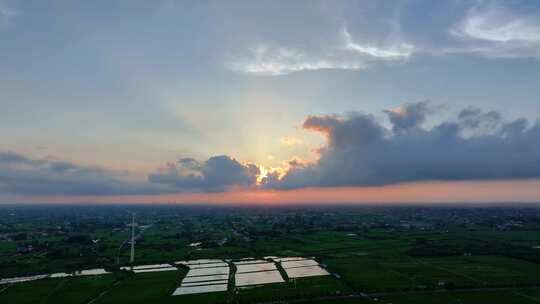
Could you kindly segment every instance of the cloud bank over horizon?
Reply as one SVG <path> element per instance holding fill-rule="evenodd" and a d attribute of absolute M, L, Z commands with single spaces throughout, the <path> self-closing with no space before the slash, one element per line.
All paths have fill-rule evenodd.
<path fill-rule="evenodd" d="M 524 118 L 508 121 L 504 120 L 502 114 L 494 111 L 486 112 L 476 108 L 467 108 L 460 111 L 455 119 L 441 122 L 430 128 L 421 126 L 428 115 L 437 109 L 427 102 L 404 104 L 396 109 L 385 111 L 391 124 L 391 128 L 387 128 L 371 114 L 351 113 L 344 115 L 331 115 L 309 116 L 303 123 L 304 129 L 322 133 L 326 138 L 326 144 L 317 151 L 319 158 L 315 163 L 293 162 L 284 176 L 270 175 L 264 182 L 264 188 L 289 189 L 308 187 L 361 186 L 378 186 L 410 182 L 435 181 L 464 181 L 540 178 L 540 122 L 530 123 Z"/>
<path fill-rule="evenodd" d="M 211 157 L 203 163 L 192 158 L 181 158 L 175 163 L 168 163 L 166 167 L 155 173 L 150 174 L 148 178 L 151 183 L 162 184 L 167 185 L 169 190 L 181 192 L 187 191 L 198 192 L 222 192 L 233 186 L 240 187 L 254 187 L 259 173 L 259 168 L 253 164 L 243 164 L 235 159 L 224 155 Z"/>
<path fill-rule="evenodd" d="M 152 193 L 160 193 L 159 188 L 142 182 L 127 181 L 128 172 L 120 172 L 96 166 L 85 166 L 66 161 L 49 158 L 36 159 L 28 157 L 18 153 L 0 151 L 0 193 L 27 195 L 118 195 Z"/>
<path fill-rule="evenodd" d="M 12 152 L 0 152 L 0 192 L 23 195 L 127 195 L 183 193 L 190 192 L 207 193 L 228 191 L 234 189 L 273 189 L 278 190 L 314 187 L 367 187 L 426 181 L 476 181 L 540 179 L 540 121 L 532 123 L 523 118 L 506 121 L 501 113 L 471 107 L 460 110 L 454 118 L 441 121 L 429 127 L 424 126 L 427 119 L 444 108 L 426 101 L 415 103 L 409 103 L 383 112 L 387 118 L 383 120 L 372 114 L 353 112 L 340 115 L 313 115 L 306 118 L 302 125 L 304 130 L 322 134 L 326 139 L 325 144 L 314 151 L 318 157 L 316 161 L 309 162 L 298 159 L 290 160 L 283 169 L 267 172 L 263 177 L 261 168 L 255 164 L 242 162 L 226 155 L 214 156 L 204 161 L 183 157 L 147 175 L 148 182 L 135 182 L 129 179 L 130 174 L 97 167 L 79 165 L 69 162 L 50 159 L 34 159 Z"/>

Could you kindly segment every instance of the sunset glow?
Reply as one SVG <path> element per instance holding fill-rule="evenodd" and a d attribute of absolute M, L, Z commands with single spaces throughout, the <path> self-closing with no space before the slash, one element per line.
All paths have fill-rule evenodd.
<path fill-rule="evenodd" d="M 266 168 L 264 166 L 260 165 L 258 167 L 260 172 L 259 173 L 257 177 L 257 184 L 260 185 L 263 180 L 264 179 L 268 176 L 268 172 Z"/>
<path fill-rule="evenodd" d="M 396 6 L 386 3 L 345 2 L 333 5 L 324 2 L 302 5 L 267 3 L 261 7 L 251 3 L 187 4 L 173 1 L 158 1 L 130 7 L 106 7 L 104 3 L 57 5 L 34 5 L 20 1 L 0 1 L 0 31 L 7 47 L 0 58 L 2 68 L 0 126 L 0 202 L 130 202 L 209 202 L 246 203 L 325 202 L 524 201 L 540 200 L 536 185 L 540 175 L 540 89 L 537 85 L 540 50 L 538 7 L 517 2 L 482 1 L 407 3 Z M 416 12 L 429 10 L 442 18 L 418 20 Z M 95 12 L 109 12 L 98 18 L 87 18 Z M 75 20 L 88 20 L 74 27 Z"/>

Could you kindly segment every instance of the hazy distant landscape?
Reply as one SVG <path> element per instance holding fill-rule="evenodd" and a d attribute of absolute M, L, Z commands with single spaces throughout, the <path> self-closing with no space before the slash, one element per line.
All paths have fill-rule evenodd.
<path fill-rule="evenodd" d="M 103 275 L 45 278 L 29 282 L 0 285 L 0 302 L 7 303 L 200 303 L 257 303 L 291 300 L 308 303 L 316 300 L 322 303 L 433 303 L 442 299 L 448 303 L 537 303 L 540 298 L 540 208 L 535 204 L 515 206 L 502 205 L 488 206 L 334 206 L 272 207 L 130 205 L 72 205 L 5 205 L 0 207 L 0 279 L 52 273 L 75 273 L 80 270 L 103 268 L 109 273 Z M 235 277 L 244 273 L 241 267 L 263 266 L 291 274 L 283 260 L 276 269 L 270 257 L 302 257 L 311 259 L 330 274 L 286 279 L 280 282 L 241 287 Z M 204 259 L 218 260 L 220 268 L 235 265 L 222 282 L 228 287 L 225 291 L 172 296 L 190 270 L 189 265 L 177 261 L 200 261 Z M 151 265 L 140 268 L 161 267 L 174 271 L 138 272 L 129 268 L 132 212 L 136 219 L 135 265 Z"/>

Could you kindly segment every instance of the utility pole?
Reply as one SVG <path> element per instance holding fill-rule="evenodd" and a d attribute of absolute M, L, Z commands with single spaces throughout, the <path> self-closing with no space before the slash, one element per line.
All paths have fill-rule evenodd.
<path fill-rule="evenodd" d="M 134 213 L 132 213 L 132 217 L 131 232 L 131 248 L 130 261 L 131 267 L 133 267 L 135 251 L 135 218 Z"/>

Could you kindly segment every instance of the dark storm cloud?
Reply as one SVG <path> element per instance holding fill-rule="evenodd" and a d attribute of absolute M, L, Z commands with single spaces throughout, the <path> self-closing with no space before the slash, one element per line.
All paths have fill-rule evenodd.
<path fill-rule="evenodd" d="M 368 186 L 432 180 L 449 181 L 540 178 L 540 122 L 531 125 L 523 118 L 506 122 L 498 112 L 486 112 L 471 108 L 461 111 L 454 120 L 446 121 L 427 129 L 420 126 L 429 112 L 424 103 L 405 105 L 398 111 L 386 111 L 393 127 L 387 128 L 370 115 L 354 113 L 343 116 L 311 116 L 306 119 L 304 128 L 322 133 L 327 137 L 327 144 L 317 151 L 321 155 L 317 162 L 309 164 L 298 163 L 290 164 L 290 169 L 281 180 L 271 174 L 263 183 L 265 187 L 282 189 L 324 186 Z"/>
<path fill-rule="evenodd" d="M 247 187 L 254 186 L 259 172 L 257 166 L 250 164 L 243 164 L 228 156 L 213 156 L 207 160 L 202 162 L 189 158 L 182 158 L 175 163 L 171 163 L 165 168 L 156 173 L 149 175 L 149 181 L 153 183 L 167 185 L 170 191 L 181 191 L 219 192 L 234 186 Z"/>
<path fill-rule="evenodd" d="M 11 152 L 0 152 L 0 192 L 4 193 L 28 195 L 108 195 L 154 193 L 158 190 L 146 185 L 122 180 L 127 175 L 122 172 L 118 172 L 97 167 L 83 166 L 68 162 L 48 159 L 35 159 Z"/>

